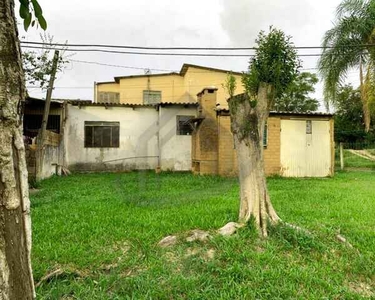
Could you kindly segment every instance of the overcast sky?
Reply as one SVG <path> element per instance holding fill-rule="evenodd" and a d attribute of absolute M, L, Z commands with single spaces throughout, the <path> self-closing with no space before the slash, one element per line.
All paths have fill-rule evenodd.
<path fill-rule="evenodd" d="M 39 0 L 48 23 L 48 33 L 54 36 L 54 42 L 131 45 L 142 46 L 232 47 L 239 46 L 254 46 L 254 41 L 259 31 L 268 29 L 271 24 L 291 35 L 296 46 L 319 46 L 325 31 L 332 27 L 336 5 L 341 1 L 335 0 L 201 0 L 180 1 L 164 0 L 155 1 L 145 0 L 130 1 L 118 0 L 105 1 L 99 0 L 82 1 L 72 0 L 57 1 Z M 156 69 L 179 70 L 184 62 L 238 71 L 246 70 L 249 58 L 171 57 L 141 56 L 114 54 L 77 52 L 72 59 L 134 67 Z M 143 70 L 99 66 L 74 62 L 70 64 L 63 74 L 59 74 L 53 96 L 55 98 L 93 99 L 93 81 L 112 81 L 114 76 L 137 74 L 144 74 Z M 20 37 L 29 41 L 40 41 L 39 34 L 43 31 L 30 28 L 27 34 L 20 28 Z M 316 58 L 310 57 L 303 60 L 303 69 L 316 68 Z M 31 95 L 38 97 L 45 97 L 43 93 L 32 88 Z M 317 88 L 316 98 L 322 98 L 320 84 Z M 355 80 L 357 76 L 353 71 L 349 77 Z M 312 53 L 311 49 L 303 53 Z"/>

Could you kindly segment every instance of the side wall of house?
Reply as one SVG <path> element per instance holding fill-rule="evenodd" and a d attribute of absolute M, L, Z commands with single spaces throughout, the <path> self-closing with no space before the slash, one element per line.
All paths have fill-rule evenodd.
<path fill-rule="evenodd" d="M 65 162 L 69 169 L 80 171 L 108 171 L 116 170 L 121 171 L 147 169 L 153 169 L 158 166 L 159 144 L 161 149 L 161 168 L 175 170 L 191 170 L 191 136 L 176 136 L 176 115 L 195 115 L 196 107 L 186 108 L 181 106 L 165 107 L 159 112 L 155 108 L 147 107 L 139 108 L 108 106 L 81 106 L 81 107 L 69 105 L 67 113 L 66 129 L 64 134 L 65 142 Z M 107 121 L 120 123 L 120 140 L 118 148 L 85 148 L 84 143 L 84 127 L 85 121 Z M 158 144 L 158 122 L 160 116 L 160 139 Z"/>
<path fill-rule="evenodd" d="M 192 147 L 192 135 L 177 135 L 177 116 L 186 116 L 195 117 L 197 112 L 197 107 L 169 106 L 167 107 L 160 107 L 160 127 L 161 125 L 160 134 L 161 160 L 161 170 L 187 171 L 191 171 L 191 159 L 192 155 L 191 151 Z"/>
<path fill-rule="evenodd" d="M 234 147 L 233 136 L 230 129 L 230 116 L 218 116 L 219 138 L 219 156 L 218 174 L 224 176 L 232 176 L 236 175 L 238 171 L 237 156 Z M 280 174 L 280 117 L 270 117 L 267 122 L 268 126 L 268 136 L 267 145 L 264 149 L 265 170 L 267 175 Z"/>

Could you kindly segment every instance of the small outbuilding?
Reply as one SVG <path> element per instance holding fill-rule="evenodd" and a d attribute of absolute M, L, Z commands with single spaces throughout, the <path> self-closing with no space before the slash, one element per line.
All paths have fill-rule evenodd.
<path fill-rule="evenodd" d="M 334 172 L 334 123 L 332 114 L 319 112 L 301 113 L 272 111 L 269 116 L 264 135 L 264 151 L 265 169 L 267 175 L 279 175 L 287 177 L 320 177 L 333 176 Z M 192 169 L 195 174 L 216 174 L 224 176 L 233 176 L 237 174 L 238 170 L 236 153 L 230 126 L 230 116 L 228 107 L 217 106 L 216 88 L 205 88 L 198 96 L 198 117 L 191 121 L 196 125 L 192 137 Z"/>

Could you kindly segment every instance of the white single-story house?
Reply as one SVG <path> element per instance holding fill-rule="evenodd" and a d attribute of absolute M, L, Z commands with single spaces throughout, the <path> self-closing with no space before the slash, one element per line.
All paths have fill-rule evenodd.
<path fill-rule="evenodd" d="M 64 139 L 65 149 L 65 163 L 69 169 L 80 171 L 93 171 L 116 170 L 120 171 L 146 169 L 154 169 L 159 166 L 162 170 L 187 171 L 191 169 L 191 136 L 192 128 L 186 121 L 197 116 L 197 105 L 193 103 L 164 103 L 157 106 L 149 105 L 105 104 L 77 101 L 67 104 L 67 119 L 65 125 Z"/>

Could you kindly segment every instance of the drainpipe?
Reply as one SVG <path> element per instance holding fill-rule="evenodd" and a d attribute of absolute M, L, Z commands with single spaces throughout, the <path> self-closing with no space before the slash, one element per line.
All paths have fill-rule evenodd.
<path fill-rule="evenodd" d="M 94 85 L 94 103 L 98 102 L 97 101 L 97 83 L 95 80 Z"/>
<path fill-rule="evenodd" d="M 158 157 L 158 161 L 156 171 L 156 173 L 160 173 L 161 169 L 161 146 L 160 139 L 161 121 L 161 106 L 160 103 L 157 107 L 158 116 L 157 125 L 157 141 Z"/>

